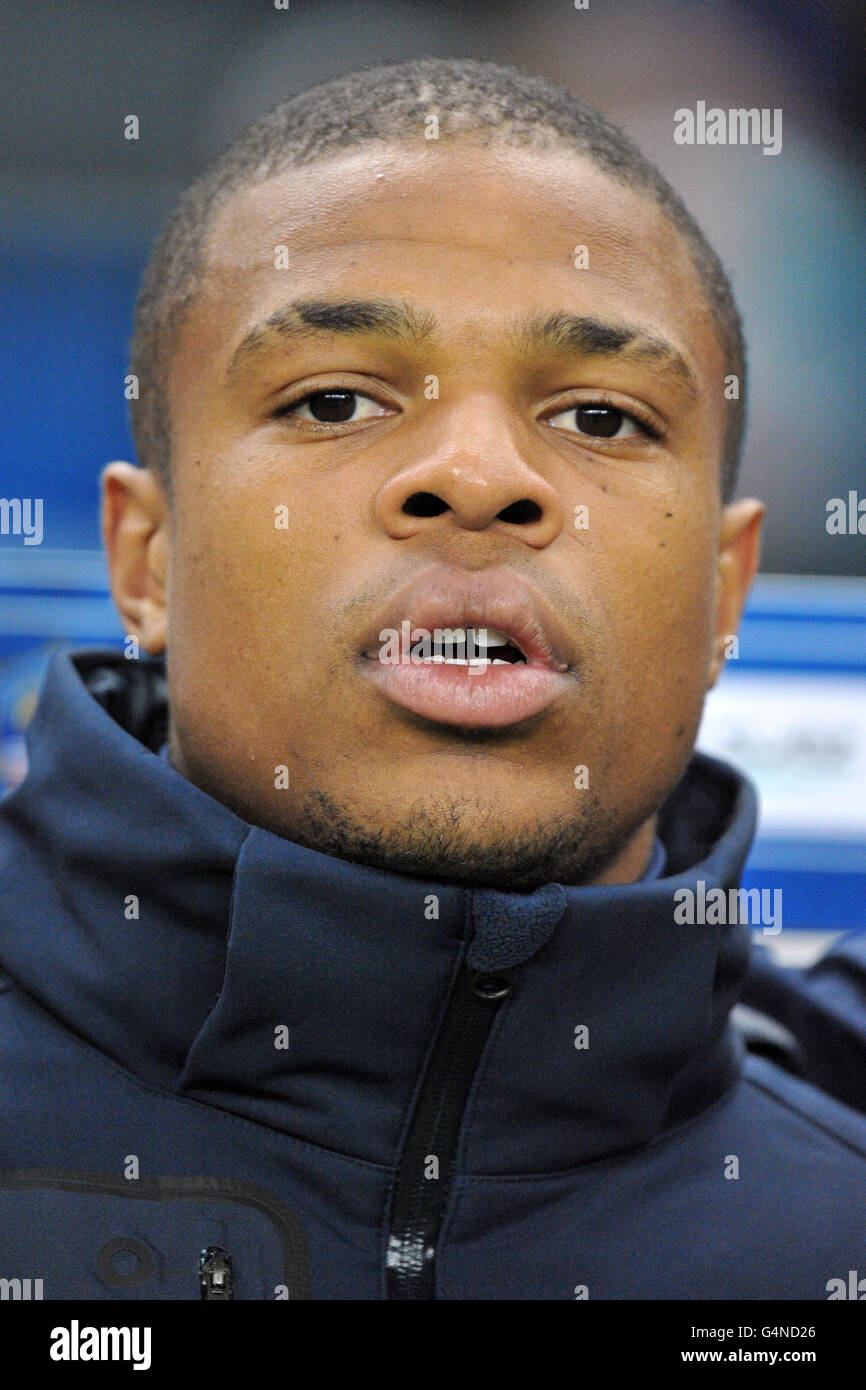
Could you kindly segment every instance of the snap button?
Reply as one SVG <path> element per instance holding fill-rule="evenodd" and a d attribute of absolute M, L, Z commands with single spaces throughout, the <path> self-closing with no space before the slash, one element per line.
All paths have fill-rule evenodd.
<path fill-rule="evenodd" d="M 510 978 L 502 973 L 492 973 L 476 972 L 473 976 L 471 982 L 471 990 L 478 997 L 486 1001 L 498 1001 L 510 993 L 512 986 Z"/>
<path fill-rule="evenodd" d="M 107 1285 L 119 1288 L 134 1288 L 149 1279 L 156 1267 L 155 1255 L 144 1242 L 133 1237 L 119 1237 L 108 1241 L 101 1247 L 97 1257 L 97 1268 L 100 1276 Z"/>

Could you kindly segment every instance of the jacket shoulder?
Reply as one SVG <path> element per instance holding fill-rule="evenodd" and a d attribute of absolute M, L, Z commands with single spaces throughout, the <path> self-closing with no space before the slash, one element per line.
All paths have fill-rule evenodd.
<path fill-rule="evenodd" d="M 765 1102 L 778 1109 L 780 1121 L 786 1112 L 790 1125 L 803 1131 L 811 1129 L 816 1140 L 821 1136 L 842 1151 L 847 1150 L 853 1159 L 866 1163 L 866 1117 L 842 1103 L 809 1082 L 793 1076 L 761 1057 L 748 1056 L 745 1066 L 743 1080 L 746 1087 L 763 1097 Z"/>

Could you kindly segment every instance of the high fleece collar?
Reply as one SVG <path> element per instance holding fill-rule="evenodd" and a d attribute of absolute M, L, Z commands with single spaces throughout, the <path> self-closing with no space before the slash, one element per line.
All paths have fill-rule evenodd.
<path fill-rule="evenodd" d="M 654 882 L 601 888 L 548 885 L 530 894 L 516 894 L 383 872 L 318 853 L 243 822 L 155 755 L 164 725 L 164 684 L 159 669 L 104 651 L 54 657 L 29 734 L 29 775 L 0 808 L 0 960 L 11 976 L 64 1026 L 145 1082 L 242 1115 L 309 1142 L 377 1163 L 393 1163 L 436 1028 L 457 970 L 511 971 L 514 989 L 494 1024 L 470 1097 L 458 1165 L 461 1171 L 494 1174 L 555 1171 L 643 1143 L 708 1106 L 737 1079 L 741 1056 L 726 1023 L 748 965 L 749 926 L 677 925 L 673 894 L 681 887 L 736 887 L 754 830 L 755 804 L 750 786 L 727 766 L 698 755 L 659 819 L 670 875 Z"/>

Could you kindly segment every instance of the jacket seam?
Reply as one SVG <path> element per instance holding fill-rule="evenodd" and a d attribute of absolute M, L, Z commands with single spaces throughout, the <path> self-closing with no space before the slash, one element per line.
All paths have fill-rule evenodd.
<path fill-rule="evenodd" d="M 650 1150 L 658 1150 L 677 1141 L 684 1134 L 696 1128 L 715 1112 L 723 1108 L 729 1103 L 740 1086 L 750 1086 L 760 1091 L 782 1108 L 796 1114 L 800 1119 L 861 1159 L 866 1160 L 866 1149 L 861 1149 L 843 1136 L 795 1106 L 788 1103 L 752 1076 L 741 1073 L 732 1085 L 709 1106 L 697 1115 L 643 1145 L 634 1146 L 595 1158 L 568 1168 L 535 1173 L 498 1174 L 464 1173 L 455 1179 L 455 1187 L 459 1184 L 462 1191 L 474 1183 L 530 1184 L 567 1178 L 607 1164 L 613 1164 L 639 1155 Z M 830 1100 L 834 1099 L 825 1092 L 819 1092 Z"/>
<path fill-rule="evenodd" d="M 240 858 L 252 832 L 251 825 L 243 836 L 233 863 L 231 891 L 228 914 L 228 928 L 224 936 L 224 947 L 222 977 L 219 989 L 212 1003 L 187 1049 L 180 1077 L 181 1082 L 187 1071 L 190 1056 L 225 992 L 228 969 L 230 948 L 235 926 L 235 911 L 238 892 L 238 866 Z"/>
<path fill-rule="evenodd" d="M 522 1182 L 535 1183 L 570 1177 L 604 1165 L 617 1163 L 653 1149 L 659 1149 L 678 1140 L 683 1134 L 698 1126 L 717 1110 L 724 1108 L 730 1101 L 738 1088 L 745 1080 L 741 1072 L 732 1084 L 708 1106 L 698 1114 L 644 1143 L 640 1143 L 586 1160 L 566 1168 L 533 1173 L 492 1174 L 476 1173 L 464 1173 L 458 1178 L 461 1185 L 468 1185 L 473 1182 L 494 1183 L 515 1183 Z"/>

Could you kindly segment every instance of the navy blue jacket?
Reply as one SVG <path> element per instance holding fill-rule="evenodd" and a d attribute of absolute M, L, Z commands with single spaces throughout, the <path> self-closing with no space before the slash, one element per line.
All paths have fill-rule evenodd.
<path fill-rule="evenodd" d="M 314 852 L 243 822 L 155 756 L 165 734 L 164 682 L 158 667 L 105 652 L 56 657 L 29 733 L 30 773 L 0 809 L 0 1279 L 40 1281 L 43 1298 L 436 1299 L 817 1299 L 865 1263 L 866 1118 L 747 1050 L 728 1016 L 743 989 L 750 949 L 748 926 L 676 925 L 672 907 L 677 888 L 736 885 L 754 832 L 754 794 L 731 768 L 698 755 L 659 819 L 668 867 L 659 881 L 604 888 L 545 887 L 526 895 L 386 873 Z M 863 1053 L 859 1003 L 832 1042 L 846 1066 Z M 766 966 L 758 1004 L 789 997 Z M 806 1065 L 834 1069 L 817 1045 Z"/>

